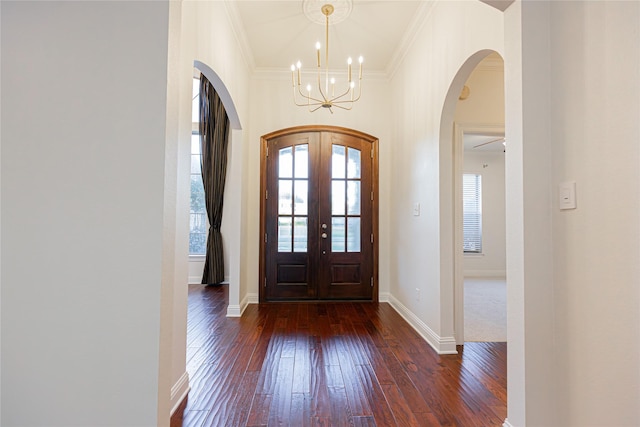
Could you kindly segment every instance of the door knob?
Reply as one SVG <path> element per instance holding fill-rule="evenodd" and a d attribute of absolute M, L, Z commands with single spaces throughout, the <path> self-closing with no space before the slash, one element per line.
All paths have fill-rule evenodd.
<path fill-rule="evenodd" d="M 327 225 L 328 224 L 324 223 L 321 225 L 322 229 L 326 229 L 325 230 L 327 229 Z"/>
<path fill-rule="evenodd" d="M 325 239 L 327 238 L 327 233 L 322 233 L 321 236 L 324 240 Z"/>

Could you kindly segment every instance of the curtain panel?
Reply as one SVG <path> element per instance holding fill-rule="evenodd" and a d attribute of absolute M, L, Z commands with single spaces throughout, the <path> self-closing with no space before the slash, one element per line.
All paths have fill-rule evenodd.
<path fill-rule="evenodd" d="M 225 280 L 223 242 L 220 230 L 222 219 L 224 192 L 226 176 L 228 145 L 230 122 L 220 98 L 210 82 L 201 73 L 200 82 L 199 126 L 201 149 L 201 167 L 207 216 L 210 225 L 208 233 L 205 264 L 201 284 L 219 284 Z"/>

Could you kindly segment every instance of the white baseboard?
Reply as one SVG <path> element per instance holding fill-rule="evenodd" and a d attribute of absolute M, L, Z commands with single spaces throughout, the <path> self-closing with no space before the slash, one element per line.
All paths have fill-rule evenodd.
<path fill-rule="evenodd" d="M 170 414 L 172 416 L 187 395 L 190 390 L 189 379 L 188 373 L 185 371 L 178 381 L 172 386 L 171 391 L 171 410 Z"/>
<path fill-rule="evenodd" d="M 463 273 L 465 278 L 506 278 L 506 270 L 465 270 Z"/>
<path fill-rule="evenodd" d="M 239 305 L 229 305 L 228 304 L 226 317 L 231 317 L 229 318 L 236 317 L 241 317 L 242 313 L 243 310 L 239 309 L 242 307 Z"/>
<path fill-rule="evenodd" d="M 503 424 L 503 427 L 515 427 L 513 426 L 512 425 L 508 420 L 508 418 L 506 418 Z"/>
<path fill-rule="evenodd" d="M 230 311 L 231 305 L 228 309 L 227 313 L 227 317 L 240 317 L 245 310 L 249 304 L 255 304 L 259 303 L 259 298 L 258 294 L 252 293 L 247 293 L 241 302 L 239 306 L 233 308 L 234 316 L 230 315 Z"/>
<path fill-rule="evenodd" d="M 388 303 L 390 300 L 390 294 L 387 292 L 381 292 L 380 294 L 379 292 L 378 301 L 380 302 L 384 302 Z"/>
<path fill-rule="evenodd" d="M 418 334 L 424 338 L 427 343 L 431 345 L 438 354 L 457 354 L 456 345 L 456 341 L 454 337 L 441 337 L 433 331 L 412 312 L 398 300 L 393 295 L 389 295 L 389 303 L 414 329 Z"/>
<path fill-rule="evenodd" d="M 202 276 L 202 275 L 198 276 L 189 276 L 188 279 L 188 284 L 201 284 Z M 225 280 L 220 284 L 229 284 L 229 278 L 225 276 Z"/>

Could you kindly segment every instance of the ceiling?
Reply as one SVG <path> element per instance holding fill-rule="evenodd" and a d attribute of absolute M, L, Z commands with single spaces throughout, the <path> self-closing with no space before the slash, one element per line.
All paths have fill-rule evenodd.
<path fill-rule="evenodd" d="M 408 39 L 433 4 L 432 0 L 425 1 L 405 0 L 384 1 L 378 0 L 306 0 L 308 8 L 322 17 L 319 9 L 326 3 L 335 4 L 336 12 L 330 17 L 329 38 L 329 64 L 331 69 L 346 69 L 346 60 L 350 56 L 355 60 L 361 55 L 365 58 L 363 66 L 367 73 L 389 73 L 393 62 L 408 43 Z M 282 71 L 298 60 L 302 62 L 303 70 L 315 68 L 316 64 L 315 44 L 319 41 L 323 44 L 322 51 L 324 55 L 325 26 L 311 21 L 303 12 L 303 0 L 268 1 L 264 0 L 227 1 L 235 25 L 239 30 L 241 41 L 244 45 L 249 64 L 255 71 Z M 332 25 L 331 19 L 339 17 L 338 12 L 349 5 L 352 12 L 341 22 Z"/>
<path fill-rule="evenodd" d="M 487 152 L 505 152 L 505 145 L 502 143 L 505 141 L 504 136 L 495 134 L 491 135 L 483 134 L 465 133 L 463 137 L 464 149 L 466 151 L 471 151 L 476 152 L 480 151 Z"/>
<path fill-rule="evenodd" d="M 346 61 L 349 56 L 356 60 L 361 54 L 364 58 L 364 70 L 369 77 L 379 74 L 384 77 L 391 75 L 412 41 L 413 36 L 430 11 L 436 0 L 283 0 L 279 1 L 263 0 L 226 0 L 228 10 L 235 27 L 249 65 L 254 71 L 261 72 L 288 70 L 291 64 L 300 60 L 305 71 L 316 67 L 315 43 L 320 40 L 324 54 L 325 25 L 313 22 L 304 13 L 304 8 L 315 12 L 322 23 L 321 5 L 332 3 L 337 11 L 330 17 L 329 40 L 329 65 L 332 70 L 346 69 Z M 502 9 L 514 0 L 482 0 L 487 4 Z M 332 23 L 332 19 L 337 21 L 346 10 L 347 17 L 341 22 Z"/>
<path fill-rule="evenodd" d="M 335 4 L 336 12 L 330 17 L 329 38 L 329 64 L 331 69 L 338 70 L 346 69 L 346 60 L 350 55 L 355 61 L 361 54 L 364 58 L 364 70 L 369 77 L 379 74 L 389 76 L 410 44 L 414 35 L 434 4 L 434 0 L 289 0 L 281 1 L 259 0 L 226 0 L 228 8 L 249 65 L 255 71 L 277 71 L 288 70 L 291 64 L 301 60 L 304 70 L 313 69 L 316 65 L 315 43 L 321 41 L 324 53 L 325 25 L 313 22 L 305 15 L 303 8 L 316 11 L 321 19 L 320 7 L 326 3 Z M 351 8 L 350 14 L 341 22 L 331 24 L 344 8 Z"/>

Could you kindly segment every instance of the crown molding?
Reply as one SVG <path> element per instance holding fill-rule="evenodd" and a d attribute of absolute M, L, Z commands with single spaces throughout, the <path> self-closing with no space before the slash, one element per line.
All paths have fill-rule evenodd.
<path fill-rule="evenodd" d="M 290 68 L 271 68 L 261 67 L 259 68 L 255 68 L 252 73 L 252 77 L 259 80 L 291 80 L 291 72 Z M 389 80 L 387 73 L 380 71 L 363 71 L 363 82 L 365 85 L 367 81 L 381 81 L 388 82 Z M 331 75 L 333 76 L 346 78 L 347 74 L 345 70 L 329 70 Z M 316 77 L 316 71 L 303 71 L 301 76 L 308 77 Z"/>
<path fill-rule="evenodd" d="M 387 66 L 385 71 L 389 79 L 392 79 L 411 47 L 414 43 L 420 31 L 428 19 L 436 2 L 435 0 L 428 0 L 421 3 L 412 20 L 409 24 L 404 34 L 402 39 Z"/>
<path fill-rule="evenodd" d="M 232 29 L 240 48 L 241 55 L 250 71 L 255 70 L 256 66 L 253 52 L 249 43 L 245 28 L 241 18 L 235 1 L 226 0 L 224 3 L 226 12 L 231 24 Z"/>

